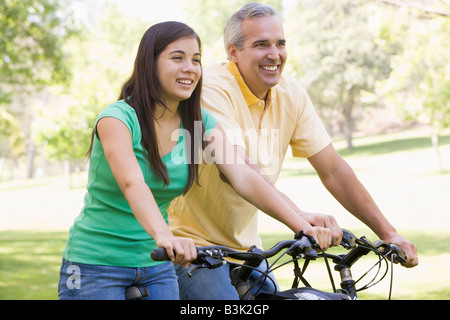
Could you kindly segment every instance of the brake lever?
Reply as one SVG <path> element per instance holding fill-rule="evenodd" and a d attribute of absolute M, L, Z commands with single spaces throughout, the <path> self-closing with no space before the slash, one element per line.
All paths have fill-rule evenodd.
<path fill-rule="evenodd" d="M 319 247 L 314 238 L 303 233 L 303 231 L 300 231 L 300 233 L 296 234 L 294 238 L 298 240 L 289 248 L 287 253 L 292 256 L 299 256 L 300 254 L 304 254 L 304 256 L 309 258 L 314 259 L 318 256 L 316 251 L 314 250 Z"/>
<path fill-rule="evenodd" d="M 392 254 L 394 259 L 401 263 L 405 263 L 406 261 L 406 256 L 403 250 L 397 245 L 393 243 L 388 242 L 381 240 L 380 240 L 376 242 L 375 241 L 374 246 L 378 249 L 386 256 L 390 254 Z"/>
<path fill-rule="evenodd" d="M 393 254 L 394 259 L 395 259 L 401 263 L 406 263 L 407 260 L 406 257 L 405 253 L 398 245 L 394 244 L 390 244 L 391 250 L 395 251 L 394 256 Z"/>
<path fill-rule="evenodd" d="M 190 269 L 188 271 L 188 277 L 192 277 L 192 273 L 196 270 L 200 268 L 216 269 L 226 264 L 227 263 L 225 260 L 208 256 L 204 256 L 206 257 L 201 257 L 191 262 L 194 266 Z"/>
<path fill-rule="evenodd" d="M 349 231 L 345 229 L 342 229 L 343 235 L 341 243 L 340 243 L 344 248 L 349 249 L 354 248 L 356 245 L 356 236 L 352 233 Z"/>

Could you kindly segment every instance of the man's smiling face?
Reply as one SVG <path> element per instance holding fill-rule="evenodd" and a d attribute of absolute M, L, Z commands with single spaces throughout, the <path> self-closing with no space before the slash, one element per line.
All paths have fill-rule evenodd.
<path fill-rule="evenodd" d="M 228 47 L 230 60 L 235 62 L 245 82 L 254 95 L 261 99 L 265 99 L 269 89 L 277 84 L 282 73 L 287 56 L 286 45 L 283 29 L 280 22 L 276 16 L 269 16 L 246 19 L 242 22 L 241 26 L 242 32 L 245 36 L 244 47 L 240 50 L 233 45 Z"/>

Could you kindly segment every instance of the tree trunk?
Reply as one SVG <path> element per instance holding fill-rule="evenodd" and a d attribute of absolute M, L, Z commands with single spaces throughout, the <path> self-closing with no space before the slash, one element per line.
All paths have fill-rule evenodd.
<path fill-rule="evenodd" d="M 30 139 L 28 146 L 27 153 L 27 178 L 33 178 L 34 174 L 34 164 L 35 152 L 35 146 L 34 142 Z"/>
<path fill-rule="evenodd" d="M 354 148 L 353 143 L 354 122 L 353 116 L 352 113 L 352 107 L 350 104 L 345 108 L 343 113 L 345 122 L 344 127 L 344 134 L 346 139 L 347 147 L 348 150 L 352 150 Z"/>
<path fill-rule="evenodd" d="M 443 169 L 442 157 L 440 152 L 439 143 L 439 134 L 437 129 L 434 129 L 432 135 L 431 140 L 433 149 L 435 153 L 435 157 L 438 171 L 442 171 Z"/>

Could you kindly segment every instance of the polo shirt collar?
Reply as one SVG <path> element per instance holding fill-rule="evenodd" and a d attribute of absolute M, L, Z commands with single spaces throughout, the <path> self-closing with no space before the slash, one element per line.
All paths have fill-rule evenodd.
<path fill-rule="evenodd" d="M 230 61 L 226 64 L 226 66 L 227 70 L 233 75 L 237 82 L 240 88 L 246 102 L 248 106 L 256 104 L 260 102 L 261 100 L 253 94 L 246 84 L 237 66 L 234 62 Z M 272 88 L 271 88 L 268 93 L 268 98 L 272 97 Z"/>

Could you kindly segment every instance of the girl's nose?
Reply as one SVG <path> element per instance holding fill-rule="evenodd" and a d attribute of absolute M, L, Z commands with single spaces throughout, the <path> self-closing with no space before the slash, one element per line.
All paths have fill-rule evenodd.
<path fill-rule="evenodd" d="M 183 67 L 182 71 L 185 72 L 190 73 L 194 73 L 196 69 L 193 63 L 189 61 L 187 61 L 183 66 Z"/>

